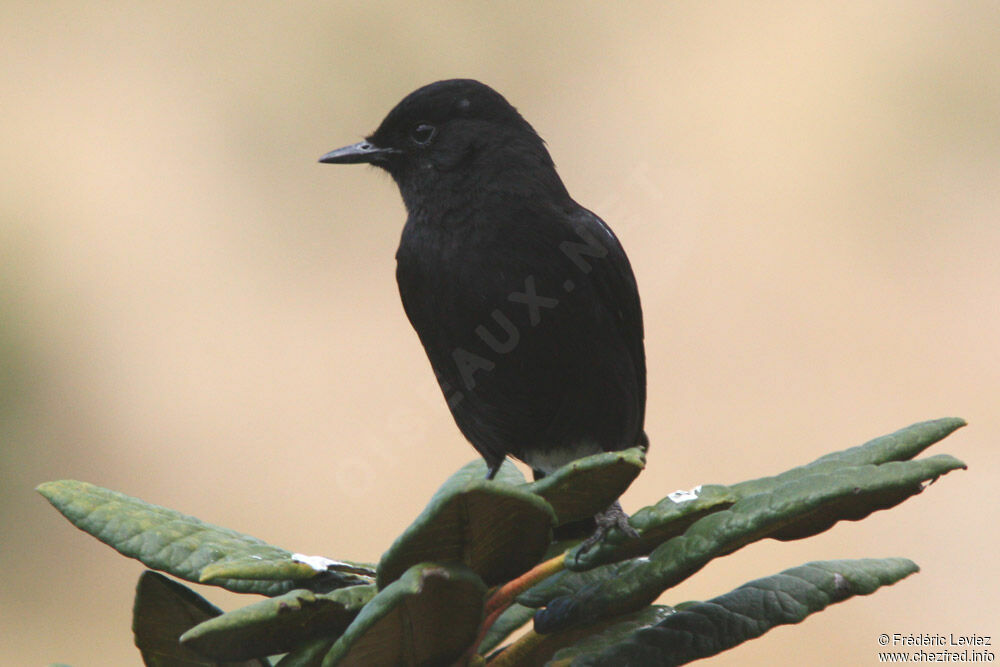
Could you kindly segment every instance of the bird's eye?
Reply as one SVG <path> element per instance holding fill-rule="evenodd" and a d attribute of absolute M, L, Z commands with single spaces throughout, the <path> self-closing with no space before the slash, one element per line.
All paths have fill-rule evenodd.
<path fill-rule="evenodd" d="M 430 142 L 436 133 L 436 127 L 426 124 L 419 124 L 411 131 L 411 137 L 416 144 L 424 145 Z"/>

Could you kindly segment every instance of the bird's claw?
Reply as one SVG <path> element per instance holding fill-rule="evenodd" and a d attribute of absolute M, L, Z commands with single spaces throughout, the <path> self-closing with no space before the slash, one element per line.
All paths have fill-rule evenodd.
<path fill-rule="evenodd" d="M 635 539 L 639 537 L 639 533 L 629 524 L 629 517 L 624 511 L 617 500 L 608 509 L 594 516 L 597 527 L 593 534 L 580 544 L 577 554 L 581 556 L 585 554 L 596 545 L 603 541 L 608 534 L 614 529 L 618 529 L 628 538 Z"/>

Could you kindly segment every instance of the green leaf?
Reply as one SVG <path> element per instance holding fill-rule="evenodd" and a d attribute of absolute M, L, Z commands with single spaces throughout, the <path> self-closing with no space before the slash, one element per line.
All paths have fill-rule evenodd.
<path fill-rule="evenodd" d="M 585 642 L 594 637 L 600 637 L 602 647 L 627 639 L 638 630 L 655 625 L 674 612 L 672 608 L 664 606 L 650 606 L 633 613 L 604 620 L 590 626 L 572 629 L 554 634 L 544 635 L 531 634 L 507 647 L 496 656 L 496 664 L 501 665 L 547 665 L 560 650 Z"/>
<path fill-rule="evenodd" d="M 670 606 L 652 605 L 632 613 L 607 619 L 590 626 L 570 630 L 550 635 L 539 635 L 539 641 L 534 642 L 521 654 L 515 664 L 550 664 L 552 660 L 568 647 L 575 646 L 595 646 L 591 651 L 602 649 L 628 639 L 638 631 L 655 625 L 675 612 Z"/>
<path fill-rule="evenodd" d="M 635 559 L 626 561 L 613 563 L 583 571 L 564 570 L 544 580 L 516 597 L 518 603 L 529 607 L 536 608 L 544 606 L 556 598 L 572 595 L 579 591 L 593 589 L 606 582 L 613 581 L 634 565 Z"/>
<path fill-rule="evenodd" d="M 505 459 L 494 478 L 493 481 L 515 486 L 525 484 L 526 480 L 520 470 L 509 459 Z M 485 479 L 488 473 L 488 469 L 484 460 L 480 458 L 470 462 L 453 475 L 453 477 L 460 474 L 465 476 L 465 478 L 470 480 L 476 478 Z"/>
<path fill-rule="evenodd" d="M 541 498 L 519 487 L 485 478 L 485 464 L 479 460 L 465 466 L 447 480 L 432 498 L 426 508 L 383 556 L 378 567 L 377 582 L 382 589 L 416 563 L 431 561 L 466 565 L 491 585 L 507 581 L 526 571 L 540 561 L 552 539 L 552 528 L 555 518 L 552 508 Z"/>
<path fill-rule="evenodd" d="M 201 572 L 209 565 L 232 560 L 291 561 L 292 553 L 239 532 L 205 523 L 194 517 L 84 482 L 71 480 L 42 483 L 37 490 L 74 525 L 125 555 L 140 561 L 148 567 L 166 572 L 185 580 L 199 583 Z M 277 595 L 302 586 L 291 580 L 252 580 L 222 579 L 212 583 L 235 592 Z M 330 590 L 348 585 L 367 583 L 364 579 L 351 575 L 315 572 L 309 587 L 318 590 Z"/>
<path fill-rule="evenodd" d="M 778 475 L 747 481 L 730 486 L 706 485 L 698 488 L 697 498 L 678 503 L 665 498 L 654 506 L 641 509 L 632 516 L 630 522 L 640 534 L 639 539 L 631 539 L 614 530 L 599 544 L 585 553 L 575 550 L 567 557 L 568 569 L 583 570 L 602 564 L 650 553 L 657 545 L 681 533 L 694 521 L 710 513 L 725 509 L 738 499 L 764 493 L 770 493 L 784 484 L 822 474 L 865 465 L 909 460 L 964 425 L 966 421 L 955 418 L 944 418 L 917 423 L 859 446 L 826 455 L 808 464 L 791 469 Z M 870 499 L 856 505 L 854 516 L 845 505 L 839 519 L 858 520 L 875 510 L 893 506 L 911 494 L 902 489 L 903 497 L 883 497 L 883 507 L 878 507 L 878 502 Z M 826 530 L 833 522 L 825 524 L 817 519 L 771 536 L 777 539 L 797 539 Z"/>
<path fill-rule="evenodd" d="M 575 460 L 543 478 L 526 486 L 528 490 L 541 496 L 553 507 L 559 525 L 590 517 L 605 510 L 624 493 L 645 466 L 645 451 L 638 447 L 621 451 L 607 452 Z"/>
<path fill-rule="evenodd" d="M 531 620 L 536 610 L 532 608 L 515 603 L 509 606 L 498 618 L 488 630 L 477 650 L 478 654 L 485 655 L 501 644 L 509 635 L 523 626 Z"/>
<path fill-rule="evenodd" d="M 292 650 L 304 642 L 319 638 L 335 639 L 345 630 L 361 609 L 376 594 L 374 585 L 346 587 L 323 595 L 300 589 L 235 610 L 205 621 L 184 633 L 180 639 L 181 643 L 202 655 L 217 659 L 234 660 L 285 653 Z"/>
<path fill-rule="evenodd" d="M 305 642 L 283 656 L 279 661 L 275 667 L 321 667 L 324 658 L 336 641 L 335 639 L 318 639 Z"/>
<path fill-rule="evenodd" d="M 818 503 L 814 511 L 802 513 L 800 517 L 770 534 L 770 538 L 786 541 L 805 538 L 825 531 L 841 520 L 855 521 L 863 519 L 873 512 L 894 507 L 910 497 L 920 493 L 940 476 L 954 470 L 967 468 L 963 462 L 949 455 L 942 454 L 911 461 L 892 461 L 876 466 L 865 466 L 841 471 L 824 477 L 848 481 L 856 470 L 861 483 L 856 485 L 852 493 L 843 493 L 826 503 Z M 797 486 L 805 494 L 811 482 L 810 477 L 787 484 L 789 490 Z"/>
<path fill-rule="evenodd" d="M 319 558 L 321 567 L 298 560 L 301 556 L 297 554 L 290 557 L 266 560 L 259 558 L 249 558 L 226 560 L 210 564 L 203 569 L 200 576 L 200 583 L 212 583 L 219 579 L 262 580 L 300 580 L 309 579 L 326 572 L 356 576 L 372 580 L 375 575 L 375 566 L 351 561 L 335 561 Z"/>
<path fill-rule="evenodd" d="M 672 494 L 652 506 L 645 507 L 635 512 L 630 518 L 630 523 L 639 533 L 639 538 L 633 538 L 616 531 L 610 531 L 602 541 L 583 553 L 577 548 L 567 556 L 567 568 L 575 570 L 586 570 L 599 565 L 649 553 L 658 545 L 675 536 L 681 534 L 693 523 L 704 516 L 730 507 L 739 497 L 730 488 L 722 485 L 703 485 L 686 494 L 696 497 L 683 500 L 674 500 Z"/>
<path fill-rule="evenodd" d="M 655 549 L 650 556 L 596 568 L 588 573 L 589 579 L 565 573 L 550 584 L 544 581 L 533 592 L 534 600 L 522 594 L 517 601 L 528 604 L 556 591 L 556 586 L 575 591 L 554 597 L 535 617 L 535 630 L 545 633 L 592 622 L 600 618 L 636 610 L 653 601 L 660 593 L 692 575 L 713 558 L 731 553 L 748 544 L 766 537 L 789 539 L 795 536 L 813 534 L 841 519 L 852 519 L 899 502 L 923 489 L 923 483 L 965 465 L 953 457 L 941 455 L 914 461 L 894 461 L 880 465 L 867 465 L 793 479 L 769 492 L 743 498 L 728 509 L 713 513 L 698 520 L 682 535 L 672 538 Z"/>
<path fill-rule="evenodd" d="M 397 580 L 378 593 L 362 610 L 325 657 L 322 667 L 386 665 L 448 665 L 462 655 L 475 638 L 482 619 L 486 586 L 477 575 L 464 567 L 422 563 L 409 569 Z"/>
<path fill-rule="evenodd" d="M 245 662 L 218 662 L 201 656 L 179 643 L 179 636 L 192 626 L 222 614 L 220 610 L 190 589 L 158 573 L 147 570 L 139 577 L 133 611 L 133 631 L 136 645 L 139 649 L 145 665 L 152 667 L 203 667 L 207 666 L 246 667 L 263 667 L 270 664 L 256 660 Z"/>
<path fill-rule="evenodd" d="M 761 636 L 773 627 L 800 622 L 811 614 L 856 595 L 868 595 L 883 586 L 892 584 L 919 570 L 913 562 L 903 558 L 828 561 L 809 563 L 772 576 L 750 582 L 728 593 L 706 602 L 687 603 L 655 624 L 637 629 L 617 625 L 601 634 L 592 636 L 556 653 L 550 665 L 561 667 L 643 667 L 650 664 L 668 667 L 715 655 L 746 641 Z M 816 654 L 816 662 L 823 656 Z"/>
<path fill-rule="evenodd" d="M 819 458 L 811 465 L 819 465 L 831 460 L 839 461 L 843 464 L 852 466 L 870 464 L 877 464 L 893 461 L 910 460 L 958 429 L 967 425 L 966 420 L 959 418 L 940 418 L 916 423 L 889 434 L 878 437 L 859 446 L 842 451 L 829 454 Z"/>
<path fill-rule="evenodd" d="M 909 460 L 967 423 L 958 418 L 943 418 L 914 424 L 855 447 L 825 455 L 808 464 L 797 467 L 775 476 L 746 481 L 732 486 L 732 491 L 741 497 L 767 492 L 780 485 L 801 478 L 824 472 L 830 472 L 842 468 Z"/>

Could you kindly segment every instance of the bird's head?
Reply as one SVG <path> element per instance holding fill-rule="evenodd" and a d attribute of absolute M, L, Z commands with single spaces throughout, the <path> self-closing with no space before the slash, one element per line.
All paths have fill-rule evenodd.
<path fill-rule="evenodd" d="M 429 84 L 409 94 L 391 110 L 376 130 L 363 141 L 329 152 L 319 160 L 323 163 L 368 163 L 387 170 L 398 184 L 408 208 L 435 194 L 460 191 L 473 192 L 502 187 L 507 183 L 517 189 L 554 188 L 556 192 L 565 193 L 544 143 L 531 126 L 503 96 L 480 82 L 468 79 L 450 79 Z"/>

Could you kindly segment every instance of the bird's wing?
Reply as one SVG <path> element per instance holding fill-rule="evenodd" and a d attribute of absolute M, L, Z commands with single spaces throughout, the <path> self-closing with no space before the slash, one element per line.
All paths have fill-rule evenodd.
<path fill-rule="evenodd" d="M 584 229 L 608 250 L 608 261 L 594 264 L 593 280 L 602 302 L 615 316 L 632 358 L 640 375 L 640 383 L 645 391 L 644 325 L 637 283 L 629 260 L 620 242 L 604 221 L 594 213 L 582 207 L 571 219 L 577 225 L 576 230 Z"/>
<path fill-rule="evenodd" d="M 484 211 L 461 227 L 444 230 L 408 221 L 397 256 L 397 279 L 406 314 L 419 335 L 460 429 L 488 461 L 510 454 L 525 459 L 525 452 L 572 447 L 586 439 L 596 450 L 629 447 L 641 433 L 645 400 L 645 369 L 642 318 L 635 281 L 628 260 L 619 242 L 598 217 L 576 205 L 556 207 L 528 199 Z"/>

